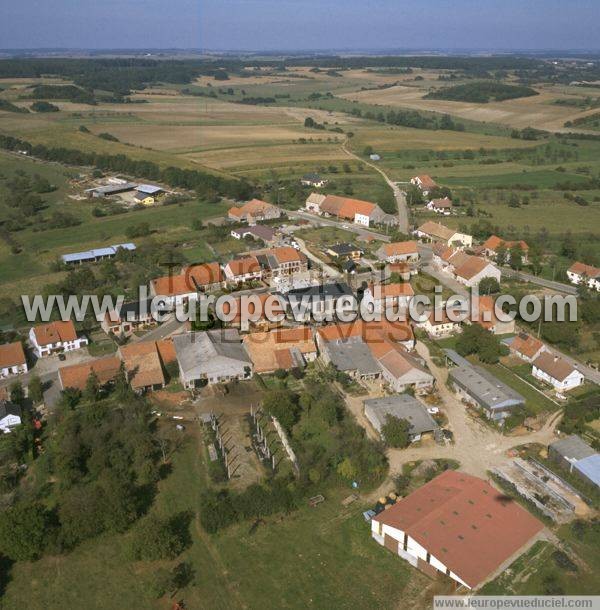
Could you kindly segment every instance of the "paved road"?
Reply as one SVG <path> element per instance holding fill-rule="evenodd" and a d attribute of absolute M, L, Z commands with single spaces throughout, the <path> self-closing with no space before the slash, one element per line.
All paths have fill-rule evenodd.
<path fill-rule="evenodd" d="M 363 238 L 370 237 L 383 241 L 388 242 L 390 241 L 390 237 L 384 234 L 366 229 L 352 223 L 338 221 L 330 218 L 319 217 L 307 212 L 297 211 L 293 212 L 287 212 L 288 217 L 292 219 L 297 218 L 304 219 L 321 226 L 331 226 L 352 232 Z M 296 228 L 300 230 L 305 227 L 300 226 Z"/>
<path fill-rule="evenodd" d="M 305 242 L 301 239 L 295 236 L 294 238 L 300 248 L 301 252 L 309 259 L 316 264 L 318 268 L 322 270 L 324 276 L 328 276 L 332 278 L 339 278 L 343 276 L 341 272 L 327 264 L 323 262 L 320 258 L 315 255 L 306 247 Z"/>
<path fill-rule="evenodd" d="M 517 279 L 521 281 L 527 282 L 546 288 L 571 295 L 578 295 L 577 287 L 572 285 L 540 278 L 531 274 L 520 271 L 516 271 L 502 266 L 501 271 L 502 275 L 510 279 Z"/>
<path fill-rule="evenodd" d="M 396 183 L 392 181 L 382 169 L 373 163 L 366 161 L 347 148 L 347 139 L 341 146 L 344 153 L 371 167 L 381 175 L 392 190 L 397 203 L 398 213 L 398 229 L 403 233 L 408 234 L 409 230 L 408 210 L 405 193 L 400 189 Z"/>

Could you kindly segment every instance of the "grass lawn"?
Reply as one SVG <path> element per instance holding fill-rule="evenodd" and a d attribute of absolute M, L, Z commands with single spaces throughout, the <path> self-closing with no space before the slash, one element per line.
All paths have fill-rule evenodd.
<path fill-rule="evenodd" d="M 365 508 L 358 504 L 344 509 L 339 502 L 351 489 L 325 492 L 327 500 L 316 508 L 303 507 L 290 515 L 270 517 L 252 533 L 249 521 L 214 535 L 206 535 L 195 518 L 189 526 L 193 544 L 176 561 L 190 562 L 195 572 L 194 583 L 178 593 L 177 599 L 184 599 L 188 607 L 217 609 L 278 607 L 283 608 L 388 608 L 391 600 L 403 599 L 409 607 L 429 581 L 426 577 L 375 543 L 360 512 Z M 132 563 L 125 558 L 125 537 L 111 536 L 91 541 L 68 555 L 43 559 L 35 563 L 19 563 L 12 567 L 2 607 L 7 609 L 27 607 L 50 610 L 68 607 L 96 608 L 106 610 L 129 608 L 149 609 L 170 607 L 167 600 L 155 601 L 150 598 L 146 586 L 155 568 L 162 564 Z M 155 507 L 160 514 L 167 514 L 197 510 L 198 498 L 206 482 L 203 452 L 195 437 L 190 435 L 174 459 L 172 472 L 161 484 Z"/>
<path fill-rule="evenodd" d="M 519 393 L 526 399 L 528 405 L 537 413 L 554 411 L 558 409 L 557 405 L 544 396 L 525 382 L 515 373 L 503 366 L 499 364 L 492 365 L 479 362 L 477 363 Z"/>

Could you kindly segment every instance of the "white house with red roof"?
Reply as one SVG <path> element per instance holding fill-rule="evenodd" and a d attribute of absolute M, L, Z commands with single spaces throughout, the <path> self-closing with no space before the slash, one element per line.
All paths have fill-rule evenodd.
<path fill-rule="evenodd" d="M 431 577 L 445 576 L 468 589 L 477 589 L 505 569 L 540 537 L 545 526 L 511 498 L 480 478 L 453 470 L 447 470 L 435 478 L 373 517 L 371 521 L 371 535 L 376 542 Z"/>
<path fill-rule="evenodd" d="M 599 268 L 579 262 L 574 262 L 567 271 L 567 276 L 570 282 L 575 285 L 586 284 L 591 289 L 598 291 L 600 291 L 600 268 Z"/>
<path fill-rule="evenodd" d="M 0 379 L 3 379 L 15 375 L 26 373 L 28 369 L 25 353 L 21 342 L 17 341 L 12 343 L 4 344 L 0 345 Z"/>
<path fill-rule="evenodd" d="M 68 321 L 57 321 L 36 326 L 30 329 L 29 340 L 37 357 L 40 358 L 52 355 L 52 354 L 76 350 L 88 345 L 88 338 L 78 336 L 73 321 Z"/>
<path fill-rule="evenodd" d="M 431 191 L 438 186 L 436 182 L 428 175 L 419 175 L 412 178 L 410 183 L 418 187 L 422 192 L 426 197 L 429 193 Z"/>

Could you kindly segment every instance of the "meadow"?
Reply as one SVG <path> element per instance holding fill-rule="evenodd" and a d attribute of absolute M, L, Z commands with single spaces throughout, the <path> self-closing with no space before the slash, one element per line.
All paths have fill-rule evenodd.
<path fill-rule="evenodd" d="M 255 528 L 248 522 L 228 528 L 212 536 L 203 531 L 196 517 L 190 523 L 191 546 L 176 560 L 190 563 L 194 573 L 193 583 L 177 593 L 177 599 L 184 599 L 188 608 L 220 609 L 272 607 L 286 608 L 327 607 L 346 608 L 389 607 L 390 600 L 407 599 L 417 608 L 429 607 L 423 592 L 430 583 L 427 578 L 372 541 L 368 526 L 361 515 L 362 503 L 344 509 L 339 502 L 352 491 L 339 489 L 326 492 L 326 501 L 315 508 L 303 507 L 291 514 L 265 518 Z M 20 607 L 49 610 L 76 606 L 109 610 L 126 608 L 153 609 L 170 607 L 170 600 L 153 600 L 147 586 L 155 570 L 170 562 L 130 562 L 126 556 L 127 536 L 105 536 L 84 544 L 70 554 L 44 558 L 35 563 L 19 563 L 12 566 L 3 599 L 3 608 L 10 609 Z M 197 511 L 200 493 L 208 481 L 202 446 L 198 442 L 197 435 L 188 433 L 186 440 L 174 457 L 172 472 L 161 484 L 156 501 L 156 511 L 164 516 Z"/>

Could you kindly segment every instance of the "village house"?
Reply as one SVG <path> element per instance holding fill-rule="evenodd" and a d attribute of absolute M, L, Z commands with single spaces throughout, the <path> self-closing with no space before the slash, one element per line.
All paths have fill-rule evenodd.
<path fill-rule="evenodd" d="M 285 318 L 286 309 L 280 294 L 262 293 L 252 295 L 257 301 L 257 305 L 249 302 L 247 306 L 247 311 L 242 312 L 242 297 L 233 297 L 233 301 L 225 301 L 222 306 L 222 311 L 225 317 L 224 324 L 230 327 L 236 328 L 243 332 L 254 330 L 266 331 L 281 325 L 281 321 L 274 318 Z"/>
<path fill-rule="evenodd" d="M 319 193 L 313 192 L 307 197 L 305 204 L 305 209 L 310 212 L 315 213 L 321 215 L 321 210 L 320 206 L 326 200 L 326 195 Z"/>
<path fill-rule="evenodd" d="M 0 380 L 14 375 L 16 375 L 27 373 L 28 367 L 25 353 L 21 341 L 0 345 Z"/>
<path fill-rule="evenodd" d="M 254 240 L 262 241 L 265 245 L 274 245 L 277 239 L 275 230 L 268 226 L 264 225 L 256 225 L 233 229 L 232 230 L 230 235 L 236 239 L 244 239 L 248 237 Z"/>
<path fill-rule="evenodd" d="M 271 373 L 279 369 L 288 371 L 294 368 L 303 368 L 307 363 L 315 360 L 317 356 L 317 348 L 310 327 L 300 327 L 296 328 L 280 328 L 266 332 L 253 332 L 243 337 L 243 344 L 251 359 L 255 373 Z"/>
<path fill-rule="evenodd" d="M 136 191 L 133 196 L 136 203 L 143 205 L 152 205 L 155 203 L 155 199 L 153 196 L 143 192 Z"/>
<path fill-rule="evenodd" d="M 301 278 L 308 279 L 308 260 L 304 254 L 291 246 L 283 246 L 264 250 L 258 250 L 253 252 L 263 271 L 263 280 L 270 282 L 277 278 Z"/>
<path fill-rule="evenodd" d="M 502 315 L 502 311 L 496 304 L 493 298 L 489 295 L 484 295 L 479 297 L 475 308 L 470 308 L 468 313 L 472 314 L 467 321 L 471 323 L 478 324 L 493 334 L 498 335 L 510 334 L 515 332 L 515 323 L 514 319 L 507 319 Z"/>
<path fill-rule="evenodd" d="M 482 245 L 482 251 L 484 255 L 495 260 L 500 264 L 510 263 L 511 252 L 517 248 L 521 251 L 521 258 L 522 264 L 528 264 L 529 245 L 524 240 L 516 241 L 506 241 L 495 235 L 491 235 Z M 498 253 L 503 250 L 503 260 L 498 260 Z"/>
<path fill-rule="evenodd" d="M 106 313 L 101 323 L 101 328 L 108 334 L 113 334 L 118 337 L 122 336 L 127 337 L 131 336 L 135 331 L 145 329 L 155 325 L 157 323 L 152 313 L 152 299 L 145 299 L 147 300 L 123 303 L 119 311 L 113 310 Z"/>
<path fill-rule="evenodd" d="M 453 209 L 453 205 L 452 200 L 447 197 L 442 198 L 432 199 L 426 204 L 426 208 L 429 210 L 439 214 L 446 215 L 446 216 L 451 214 Z"/>
<path fill-rule="evenodd" d="M 459 248 L 472 246 L 473 240 L 471 235 L 461 233 L 438 223 L 431 221 L 427 221 L 417 228 L 415 233 L 421 240 L 432 243 L 441 242 L 447 246 L 451 246 Z"/>
<path fill-rule="evenodd" d="M 572 284 L 578 285 L 585 284 L 589 288 L 593 290 L 600 291 L 600 269 L 580 262 L 576 262 L 571 265 L 567 271 L 567 277 Z"/>
<path fill-rule="evenodd" d="M 405 241 L 403 242 L 395 242 L 383 244 L 376 252 L 377 259 L 390 263 L 397 263 L 402 262 L 413 263 L 417 263 L 419 259 L 418 247 L 416 241 Z"/>
<path fill-rule="evenodd" d="M 205 385 L 252 378 L 252 363 L 242 343 L 238 331 L 234 329 L 221 329 L 205 332 L 191 332 L 173 336 L 181 383 L 187 389 L 198 389 Z"/>
<path fill-rule="evenodd" d="M 393 392 L 402 393 L 410 389 L 418 393 L 429 392 L 433 389 L 436 380 L 420 360 L 407 352 L 400 345 L 387 341 L 383 342 L 371 342 L 369 346 L 381 369 L 383 378 Z"/>
<path fill-rule="evenodd" d="M 583 374 L 567 361 L 552 353 L 545 351 L 538 356 L 532 363 L 532 375 L 536 378 L 541 380 L 551 385 L 555 391 L 560 392 L 568 391 L 583 384 L 585 379 Z"/>
<path fill-rule="evenodd" d="M 70 388 L 82 391 L 86 388 L 86 385 L 91 374 L 94 374 L 100 388 L 111 385 L 117 377 L 121 368 L 121 361 L 118 357 L 112 356 L 106 356 L 88 362 L 61 367 L 58 369 L 60 389 L 63 390 Z"/>
<path fill-rule="evenodd" d="M 520 333 L 509 341 L 506 342 L 511 352 L 524 361 L 531 363 L 543 352 L 547 349 L 543 342 L 529 334 L 525 333 Z"/>
<path fill-rule="evenodd" d="M 20 406 L 10 401 L 4 399 L 0 399 L 0 432 L 6 434 L 11 432 L 16 427 L 22 424 L 22 410 Z"/>
<path fill-rule="evenodd" d="M 307 186 L 317 188 L 322 188 L 327 185 L 328 181 L 320 176 L 319 174 L 315 173 L 309 173 L 302 176 L 300 180 L 302 186 Z"/>
<path fill-rule="evenodd" d="M 316 335 L 317 346 L 322 352 L 327 342 L 339 340 L 343 341 L 353 337 L 358 337 L 365 343 L 377 343 L 388 342 L 397 343 L 407 350 L 414 349 L 415 339 L 411 324 L 400 321 L 391 322 L 386 320 L 367 322 L 357 318 L 354 322 L 335 323 L 318 328 Z"/>
<path fill-rule="evenodd" d="M 165 307 L 171 309 L 179 305 L 185 304 L 192 300 L 197 300 L 200 293 L 209 293 L 222 289 L 225 285 L 225 279 L 219 263 L 211 262 L 183 267 L 180 273 L 161 277 L 150 281 L 150 293 L 152 297 L 163 297 Z"/>
<path fill-rule="evenodd" d="M 468 287 L 472 287 L 476 286 L 485 278 L 492 278 L 500 282 L 501 278 L 501 271 L 492 263 L 482 258 L 474 256 L 468 256 L 467 260 L 462 260 L 460 264 L 454 267 L 454 257 L 449 261 L 453 268 L 452 274 L 457 281 Z"/>
<path fill-rule="evenodd" d="M 245 222 L 249 224 L 254 224 L 258 221 L 265 220 L 270 220 L 280 218 L 281 214 L 281 210 L 277 206 L 261 200 L 256 199 L 252 199 L 240 207 L 233 207 L 229 209 L 228 214 L 229 220 L 237 222 Z"/>
<path fill-rule="evenodd" d="M 335 316 L 338 302 L 341 298 L 346 305 L 351 304 L 354 308 L 357 303 L 354 294 L 349 286 L 344 282 L 331 283 L 292 289 L 281 296 L 287 311 L 296 322 L 307 323 L 311 321 L 322 321 Z"/>
<path fill-rule="evenodd" d="M 474 365 L 453 350 L 445 349 L 445 355 L 455 365 L 449 369 L 448 378 L 453 390 L 464 403 L 469 404 L 482 410 L 486 417 L 501 424 L 517 408 L 524 406 L 525 398 L 506 384 L 481 367 Z"/>
<path fill-rule="evenodd" d="M 414 177 L 410 180 L 411 184 L 419 188 L 424 196 L 426 196 L 434 189 L 438 186 L 436 182 L 428 175 L 420 175 Z"/>
<path fill-rule="evenodd" d="M 375 307 L 375 311 L 382 313 L 389 309 L 396 311 L 408 308 L 414 295 L 414 291 L 410 283 L 406 282 L 398 282 L 400 283 L 377 284 L 369 283 L 363 294 L 363 299 L 367 299 L 373 302 Z"/>
<path fill-rule="evenodd" d="M 29 334 L 29 341 L 33 348 L 35 355 L 39 358 L 45 357 L 57 353 L 67 352 L 81 348 L 88 345 L 88 339 L 82 336 L 78 336 L 73 321 L 56 321 L 36 326 L 31 328 Z"/>
<path fill-rule="evenodd" d="M 461 331 L 462 327 L 460 322 L 450 319 L 445 308 L 442 308 L 438 310 L 430 310 L 427 314 L 427 318 L 423 321 L 417 325 L 430 335 L 428 336 L 436 338 L 449 336 Z"/>
<path fill-rule="evenodd" d="M 378 205 L 371 202 L 334 195 L 326 195 L 324 199 L 316 198 L 311 194 L 306 202 L 306 209 L 321 215 L 332 216 L 364 226 L 368 227 L 374 224 L 397 224 L 397 217 L 384 213 Z"/>
<path fill-rule="evenodd" d="M 172 340 L 168 339 L 157 341 L 140 341 L 122 346 L 118 350 L 120 357 L 124 363 L 127 379 L 135 393 L 142 393 L 163 388 L 167 381 L 164 370 L 165 366 L 177 360 Z"/>
<path fill-rule="evenodd" d="M 491 277 L 500 282 L 501 276 L 501 272 L 494 264 L 487 260 L 476 256 L 470 255 L 461 250 L 450 247 L 442 243 L 435 243 L 432 248 L 433 255 L 432 260 L 433 264 L 462 284 L 471 287 L 478 285 L 483 278 Z"/>
<path fill-rule="evenodd" d="M 530 514 L 520 505 L 482 479 L 454 470 L 447 470 L 375 516 L 371 522 L 372 537 L 381 545 L 431 577 L 444 576 L 469 589 L 476 589 L 497 575 L 533 544 L 544 530 L 544 525 Z"/>
<path fill-rule="evenodd" d="M 255 256 L 244 256 L 244 257 L 232 260 L 227 263 L 224 268 L 224 272 L 228 283 L 234 286 L 241 283 L 251 281 L 260 281 L 263 276 L 263 270 L 259 262 Z"/>
<path fill-rule="evenodd" d="M 357 262 L 364 254 L 364 250 L 350 243 L 341 243 L 326 247 L 326 254 L 333 258 L 346 258 Z"/>
<path fill-rule="evenodd" d="M 379 398 L 363 400 L 364 414 L 375 430 L 385 439 L 382 429 L 387 422 L 387 416 L 393 417 L 407 421 L 409 425 L 409 437 L 411 442 L 420 441 L 423 435 L 432 434 L 440 428 L 428 412 L 424 405 L 417 399 L 409 394 L 398 394 Z"/>

